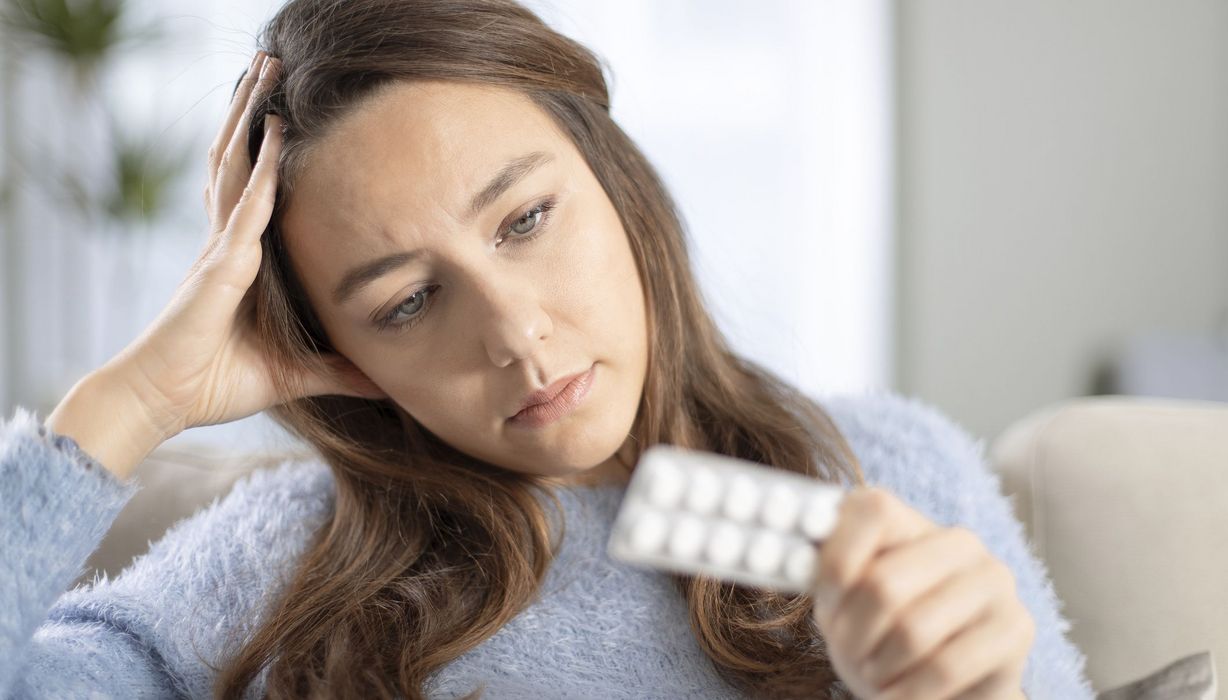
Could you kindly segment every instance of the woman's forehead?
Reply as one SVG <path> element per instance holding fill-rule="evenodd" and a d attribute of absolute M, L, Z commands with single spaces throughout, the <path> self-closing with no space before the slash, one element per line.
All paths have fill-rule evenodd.
<path fill-rule="evenodd" d="M 395 85 L 344 117 L 309 156 L 282 220 L 283 235 L 292 257 L 316 270 L 352 264 L 354 256 L 372 256 L 411 244 L 428 247 L 437 242 L 439 232 L 462 229 L 473 221 L 475 206 L 500 178 L 517 181 L 545 173 L 570 173 L 581 157 L 546 112 L 520 93 L 506 89 L 460 83 L 417 83 Z"/>
<path fill-rule="evenodd" d="M 569 143 L 547 114 L 528 97 L 507 88 L 454 82 L 395 83 L 340 120 L 311 152 L 295 185 L 296 197 L 316 220 L 325 204 L 330 212 L 349 218 L 386 210 L 396 203 L 414 199 L 419 204 L 429 201 L 459 216 L 463 199 L 478 182 L 484 182 L 509 160 L 537 150 L 564 157 Z"/>

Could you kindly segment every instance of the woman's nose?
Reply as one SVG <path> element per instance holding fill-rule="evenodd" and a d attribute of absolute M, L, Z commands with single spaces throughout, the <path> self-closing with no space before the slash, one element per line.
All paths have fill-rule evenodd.
<path fill-rule="evenodd" d="M 553 330 L 551 319 L 541 303 L 540 291 L 535 285 L 522 281 L 518 284 L 507 279 L 500 282 L 489 280 L 479 285 L 481 316 L 472 320 L 477 323 L 482 342 L 491 361 L 498 367 L 503 367 L 533 354 L 540 342 L 549 337 Z"/>

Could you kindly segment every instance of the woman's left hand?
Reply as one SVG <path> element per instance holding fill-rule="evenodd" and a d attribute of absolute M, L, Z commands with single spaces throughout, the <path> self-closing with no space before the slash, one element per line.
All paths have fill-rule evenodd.
<path fill-rule="evenodd" d="M 991 555 L 974 532 L 962 527 L 940 527 L 881 487 L 856 487 L 842 501 L 834 530 L 821 545 L 814 594 L 814 613 L 835 672 L 858 698 L 869 700 L 976 698 L 1022 698 L 1021 677 L 1035 634 L 1035 623 L 1016 593 L 1015 577 L 1007 565 Z"/>

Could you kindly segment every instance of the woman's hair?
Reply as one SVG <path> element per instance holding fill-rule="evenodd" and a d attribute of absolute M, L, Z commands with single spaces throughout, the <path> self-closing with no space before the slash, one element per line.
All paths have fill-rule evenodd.
<path fill-rule="evenodd" d="M 859 463 L 832 420 L 815 402 L 753 362 L 732 353 L 707 311 L 691 271 L 682 219 L 652 165 L 609 115 L 609 95 L 599 59 L 588 49 L 549 28 L 533 12 L 509 0 L 290 0 L 262 31 L 261 47 L 283 63 L 277 82 L 255 106 L 247 140 L 251 154 L 258 153 L 264 113 L 279 113 L 285 124 L 276 205 L 263 239 L 260 271 L 244 303 L 283 396 L 295 396 L 303 367 L 324 371 L 322 353 L 334 351 L 288 262 L 279 222 L 306 160 L 339 119 L 394 84 L 423 79 L 490 84 L 518 91 L 545 111 L 577 147 L 619 214 L 645 288 L 649 355 L 645 384 L 632 430 L 637 458 L 649 446 L 660 442 L 735 456 L 831 482 L 844 478 L 864 485 Z M 318 451 L 335 475 L 335 506 L 289 577 L 221 664 L 215 686 L 216 697 L 238 698 L 263 672 L 269 697 L 421 698 L 432 673 L 491 636 L 532 602 L 557 550 L 539 494 L 560 502 L 538 476 L 514 472 L 457 451 L 410 418 L 404 421 L 391 401 L 333 395 L 291 400 L 268 410 L 273 419 Z M 699 577 L 671 574 L 688 603 L 693 634 L 722 677 L 752 696 L 820 698 L 836 682 L 806 594 L 790 595 Z"/>

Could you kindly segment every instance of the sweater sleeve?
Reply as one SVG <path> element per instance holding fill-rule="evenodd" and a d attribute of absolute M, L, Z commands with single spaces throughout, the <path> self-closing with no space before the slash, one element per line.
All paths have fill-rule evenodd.
<path fill-rule="evenodd" d="M 159 669 L 156 651 L 142 645 L 121 628 L 95 623 L 57 623 L 47 619 L 50 608 L 84 569 L 84 565 L 125 505 L 140 488 L 139 480 L 121 481 L 82 450 L 73 439 L 46 429 L 34 412 L 18 407 L 10 420 L 0 419 L 0 538 L 5 566 L 0 567 L 0 640 L 0 698 L 123 697 L 159 697 L 172 693 L 166 675 Z"/>
<path fill-rule="evenodd" d="M 967 527 L 978 535 L 991 554 L 1009 566 L 1015 576 L 1018 595 L 1033 617 L 1037 632 L 1023 674 L 1023 689 L 1028 698 L 1092 699 L 1095 694 L 1085 674 L 1086 656 L 1067 638 L 1070 624 L 1061 611 L 1061 604 L 1045 566 L 1027 541 L 1022 523 L 1015 517 L 1012 503 L 1003 493 L 999 476 L 987 466 L 984 440 L 976 440 L 940 410 L 921 401 L 881 390 L 856 410 L 848 399 L 833 401 L 833 415 L 861 460 L 867 484 L 885 487 L 939 525 Z"/>
<path fill-rule="evenodd" d="M 48 431 L 32 413 L 18 409 L 14 420 L 0 424 L 0 487 L 10 506 L 0 510 L 0 536 L 6 561 L 18 563 L 0 572 L 0 596 L 16 602 L 0 612 L 0 698 L 143 697 L 210 697 L 217 665 L 235 650 L 235 644 L 260 623 L 268 598 L 287 582 L 295 565 L 333 509 L 333 474 L 322 461 L 289 454 L 276 467 L 253 469 L 234 484 L 229 493 L 177 523 L 114 578 L 103 577 L 65 592 L 124 506 L 139 489 L 136 477 L 126 484 L 89 457 L 70 438 Z M 262 691 L 263 671 L 245 696 Z"/>
<path fill-rule="evenodd" d="M 145 553 L 135 558 L 119 575 L 69 592 L 57 600 L 48 614 L 48 621 L 78 629 L 97 627 L 122 630 L 138 648 L 157 651 L 151 658 L 172 682 L 176 696 L 211 697 L 217 672 L 251 632 L 260 627 L 270 601 L 292 578 L 296 565 L 333 510 L 333 474 L 321 460 L 296 456 L 273 457 L 271 467 L 245 467 L 248 473 L 236 481 L 228 492 L 170 527 Z M 245 692 L 245 697 L 263 692 L 264 669 Z"/>

